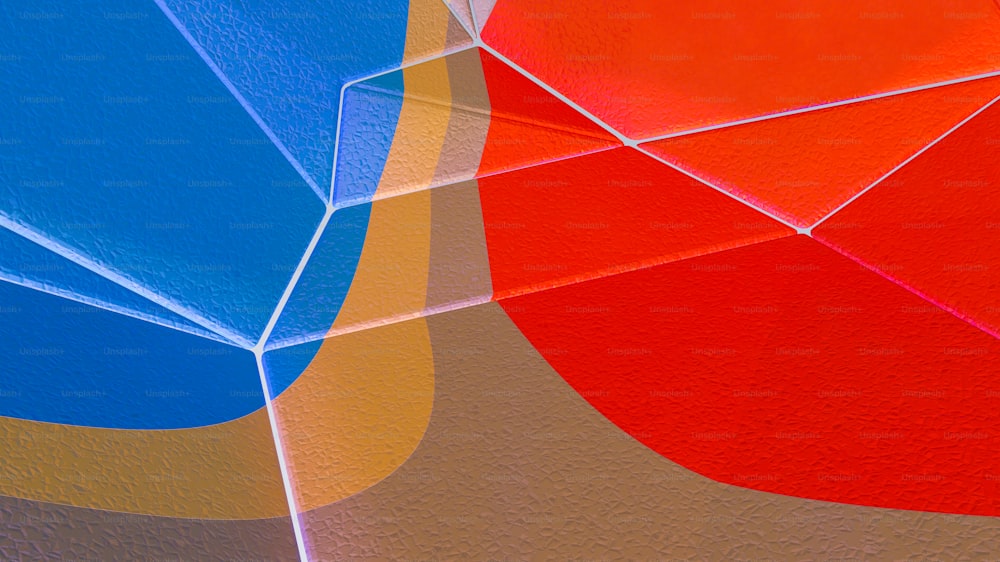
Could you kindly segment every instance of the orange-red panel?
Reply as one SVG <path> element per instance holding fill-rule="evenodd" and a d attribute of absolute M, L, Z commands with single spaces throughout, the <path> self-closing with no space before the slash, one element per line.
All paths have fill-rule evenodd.
<path fill-rule="evenodd" d="M 645 146 L 652 152 L 799 226 L 809 227 L 880 178 L 1000 94 L 1000 78 L 989 78 L 730 127 L 658 141 Z"/>
<path fill-rule="evenodd" d="M 774 0 L 760 6 L 740 0 L 637 0 L 627 3 L 610 3 L 599 0 L 500 0 L 482 32 L 484 41 L 631 138 L 642 138 L 979 74 L 1000 69 L 1000 8 L 994 0 Z"/>
<path fill-rule="evenodd" d="M 479 179 L 481 200 L 495 296 L 497 298 L 684 258 L 792 234 L 793 230 L 634 149 L 624 147 L 512 172 Z"/>

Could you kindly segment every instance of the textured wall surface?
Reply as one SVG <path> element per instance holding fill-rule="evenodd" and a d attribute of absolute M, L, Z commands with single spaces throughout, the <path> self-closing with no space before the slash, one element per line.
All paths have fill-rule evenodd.
<path fill-rule="evenodd" d="M 1000 552 L 1000 414 L 998 281 L 1000 246 L 1000 2 L 993 0 L 776 0 L 763 7 L 736 1 L 381 0 L 318 3 L 307 0 L 11 1 L 0 4 L 0 393 L 0 558 L 15 560 L 576 560 L 990 560 Z"/>
<path fill-rule="evenodd" d="M 406 463 L 374 487 L 335 504 L 306 513 L 307 540 L 316 560 L 367 559 L 598 559 L 768 559 L 785 560 L 872 559 L 985 559 L 1000 548 L 1000 523 L 996 519 L 850 506 L 763 493 L 717 483 L 680 467 L 647 448 L 599 414 L 551 368 L 495 303 L 428 317 L 436 371 L 433 415 L 423 440 Z"/>
<path fill-rule="evenodd" d="M 166 518 L 89 509 L 4 497 L 0 502 L 0 555 L 9 560 L 262 560 L 275 562 L 293 560 L 297 557 L 290 519 L 286 517 L 247 521 Z"/>
<path fill-rule="evenodd" d="M 686 0 L 666 3 L 658 0 L 641 0 L 624 4 L 587 0 L 568 5 L 558 0 L 503 0 L 497 3 L 481 33 L 484 41 L 627 136 L 638 139 L 735 121 L 823 103 L 834 102 L 998 70 L 996 54 L 1000 48 L 1000 12 L 992 0 L 957 0 L 953 2 L 911 2 L 907 0 L 888 0 L 875 4 L 862 0 L 777 0 L 763 9 L 753 9 L 740 0 Z"/>

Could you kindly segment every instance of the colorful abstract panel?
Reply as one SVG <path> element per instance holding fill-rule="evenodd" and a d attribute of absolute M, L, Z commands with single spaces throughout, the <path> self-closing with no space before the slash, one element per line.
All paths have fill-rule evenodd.
<path fill-rule="evenodd" d="M 226 0 L 10 0 L 0 6 L 0 452 L 0 558 L 7 560 L 988 560 L 1000 552 L 1000 15 L 996 0 L 774 1 L 765 6 L 733 1 L 372 0 L 365 2 Z"/>

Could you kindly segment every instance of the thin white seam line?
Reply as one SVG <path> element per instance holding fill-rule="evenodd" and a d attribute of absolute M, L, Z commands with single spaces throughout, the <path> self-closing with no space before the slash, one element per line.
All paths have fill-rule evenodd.
<path fill-rule="evenodd" d="M 541 87 L 614 136 L 626 146 L 633 148 L 673 169 L 678 171 L 711 188 L 793 229 L 798 233 L 807 233 L 807 230 L 796 226 L 772 213 L 749 202 L 724 189 L 713 184 L 651 153 L 639 146 L 637 141 L 632 140 L 595 116 L 556 90 L 514 63 L 488 45 L 483 44 L 483 48 L 495 56 L 517 72 Z"/>
<path fill-rule="evenodd" d="M 812 230 L 859 198 L 928 150 L 943 140 L 964 125 L 999 101 L 1000 101 L 1000 96 L 997 96 L 934 140 L 909 157 L 871 184 L 853 196 L 830 212 L 807 229 L 810 235 Z"/>
<path fill-rule="evenodd" d="M 586 117 L 612 134 L 627 146 L 632 147 L 666 165 L 789 227 L 801 234 L 811 235 L 811 231 L 816 225 L 809 227 L 800 227 L 708 181 L 653 154 L 640 145 L 655 139 L 635 140 L 629 138 L 570 100 L 565 96 L 511 61 L 491 47 L 480 42 L 482 48 L 494 55 L 516 71 L 543 88 Z M 1000 75 L 1000 70 L 989 73 L 961 78 L 884 94 L 878 94 L 797 111 L 799 113 L 812 110 L 886 97 L 893 95 L 976 80 Z M 997 101 L 995 99 L 965 120 L 970 119 Z M 794 111 L 765 117 L 774 118 L 794 114 Z M 953 130 L 965 123 L 958 124 Z M 737 122 L 729 125 L 740 124 Z"/>
<path fill-rule="evenodd" d="M 159 294 L 80 253 L 64 245 L 60 242 L 15 221 L 0 211 L 0 226 L 23 237 L 72 262 L 83 267 L 96 274 L 139 295 L 192 322 L 231 341 L 241 347 L 248 349 L 253 345 L 244 337 L 205 317 L 196 311 Z"/>
<path fill-rule="evenodd" d="M 333 167 L 331 177 L 331 183 L 328 204 L 333 205 L 335 209 L 343 208 L 337 204 L 337 165 L 339 157 L 344 102 L 347 89 L 360 83 L 406 69 L 410 67 L 445 58 L 450 55 L 455 54 L 476 48 L 475 43 L 452 50 L 447 50 L 439 54 L 424 58 L 419 58 L 385 70 L 348 81 L 341 88 L 339 97 L 338 110 L 333 159 Z"/>
<path fill-rule="evenodd" d="M 492 110 L 461 103 L 454 103 L 430 96 L 397 91 L 362 83 L 354 85 L 358 89 L 373 93 L 402 99 L 406 101 L 412 101 L 424 106 L 431 106 L 435 108 L 446 108 L 452 111 L 479 116 L 490 117 L 509 122 L 517 123 L 531 127 L 540 128 L 595 140 L 606 141 L 607 137 L 588 131 L 575 128 L 571 126 L 558 124 L 554 122 L 549 122 L 542 124 L 530 121 L 519 120 L 514 112 L 493 113 Z"/>
<path fill-rule="evenodd" d="M 753 123 L 847 105 L 891 97 L 916 92 L 994 77 L 1000 76 L 1000 70 L 991 72 L 897 90 L 853 98 L 807 107 L 790 110 L 702 127 L 635 140 L 636 143 L 646 143 L 680 137 Z"/>
<path fill-rule="evenodd" d="M 269 337 L 276 325 L 296 286 L 320 240 L 330 219 L 334 212 L 334 208 L 328 205 L 324 214 L 305 251 L 300 260 L 258 341 L 252 349 L 256 352 L 262 352 Z"/>
<path fill-rule="evenodd" d="M 511 68 L 543 89 L 567 105 L 586 117 L 595 124 L 611 134 L 621 142 L 627 146 L 635 146 L 635 142 L 576 103 L 557 90 L 553 88 L 518 65 L 485 43 L 481 43 L 481 48 L 485 50 Z"/>
<path fill-rule="evenodd" d="M 80 294 L 70 290 L 53 287 L 45 283 L 6 273 L 0 271 L 0 281 L 19 286 L 59 298 L 83 304 L 113 314 L 127 317 L 164 328 L 178 331 L 197 337 L 233 346 L 234 343 L 215 333 L 207 330 L 203 333 L 194 331 L 188 326 L 172 324 L 163 319 L 151 314 L 135 310 L 104 300 Z"/>
<path fill-rule="evenodd" d="M 904 280 L 896 278 L 888 273 L 872 265 L 865 262 L 845 249 L 826 241 L 816 239 L 817 243 L 860 265 L 866 270 L 873 273 L 925 301 L 936 308 L 951 315 L 962 322 L 995 338 L 1000 338 L 1000 333 L 995 333 L 991 327 L 980 325 L 978 320 L 962 312 L 957 308 L 947 304 L 935 302 L 932 296 L 911 285 Z"/>
<path fill-rule="evenodd" d="M 248 101 L 215 63 L 193 36 L 166 5 L 164 0 L 153 0 L 173 25 L 238 102 L 284 157 L 320 199 L 325 204 L 326 197 L 314 180 L 276 135 L 273 131 L 263 120 Z"/>
<path fill-rule="evenodd" d="M 458 22 L 460 26 L 467 34 L 472 41 L 475 42 L 477 34 L 468 28 L 460 16 L 453 7 L 452 3 L 447 0 L 441 0 L 454 19 Z M 471 6 L 470 8 L 470 15 L 471 13 Z M 458 0 L 463 1 L 465 0 Z"/>
<path fill-rule="evenodd" d="M 493 6 L 489 8 L 489 10 L 486 15 L 482 23 L 482 27 L 484 29 L 496 8 L 496 4 L 498 0 L 493 0 Z M 471 4 L 473 0 L 470 0 L 470 4 Z"/>
<path fill-rule="evenodd" d="M 342 90 L 368 80 L 376 78 L 422 64 L 445 58 L 449 56 L 476 48 L 475 44 L 469 44 L 452 49 L 448 49 L 440 53 L 421 58 L 414 59 L 393 67 L 365 76 L 353 79 L 343 85 Z"/>
<path fill-rule="evenodd" d="M 335 208 L 339 210 L 346 209 L 370 203 L 392 199 L 439 188 L 453 186 L 473 180 L 478 180 L 508 173 L 514 173 L 528 169 L 593 155 L 599 153 L 624 148 L 618 144 L 599 148 L 581 153 L 557 157 L 540 162 L 527 164 L 523 166 L 500 170 L 481 174 L 477 174 L 461 179 L 447 179 L 442 183 L 432 184 L 411 189 L 402 189 L 395 191 L 373 195 L 369 197 L 353 198 L 343 201 Z"/>
<path fill-rule="evenodd" d="M 267 413 L 283 483 L 300 560 L 304 562 L 309 561 L 304 534 L 302 530 L 299 513 L 289 472 L 279 429 L 262 360 L 262 354 L 259 349 L 253 350 L 264 395 Z"/>
<path fill-rule="evenodd" d="M 794 229 L 797 233 L 808 234 L 808 229 L 797 226 L 778 216 L 765 209 L 761 208 L 714 184 L 652 153 L 640 146 L 635 148 L 637 150 L 659 162 L 713 189 L 774 220 L 788 227 Z"/>
<path fill-rule="evenodd" d="M 397 314 L 350 324 L 342 328 L 332 328 L 323 332 L 316 332 L 307 335 L 275 342 L 275 346 L 265 350 L 271 352 L 292 347 L 311 343 L 362 331 L 374 329 L 420 318 L 424 318 L 489 303 L 492 298 L 492 291 L 490 295 L 477 296 L 427 308 L 419 311 Z"/>
<path fill-rule="evenodd" d="M 670 258 L 662 255 L 645 260 L 634 261 L 623 265 L 620 270 L 609 270 L 600 274 L 589 273 L 580 277 L 566 277 L 550 280 L 552 285 L 539 288 L 540 283 L 529 285 L 526 290 L 499 300 L 506 300 L 617 276 L 690 260 L 779 240 L 789 236 L 780 234 L 766 239 L 741 239 L 732 241 L 733 245 L 694 255 Z M 268 352 L 329 339 L 356 332 L 378 328 L 420 318 L 425 318 L 490 303 L 496 295 L 492 292 L 488 295 L 477 296 L 427 308 L 417 311 L 392 315 L 356 323 L 337 329 L 333 329 L 318 334 L 311 334 L 278 342 L 275 347 L 267 349 Z"/>
<path fill-rule="evenodd" d="M 468 0 L 470 10 L 474 25 L 477 31 L 477 38 L 482 28 L 484 28 L 493 12 L 495 9 L 495 1 L 494 3 L 494 7 L 490 9 L 481 25 L 478 23 L 476 13 L 476 8 L 474 0 Z"/>
<path fill-rule="evenodd" d="M 328 197 L 326 202 L 329 207 L 334 205 L 336 200 L 337 177 L 338 173 L 337 169 L 341 135 L 345 96 L 347 89 L 351 82 L 343 84 L 339 93 L 337 118 L 333 151 L 333 159 Z"/>
<path fill-rule="evenodd" d="M 477 42 L 481 42 L 481 30 L 478 24 L 478 19 L 476 15 L 476 8 L 474 4 L 473 0 L 466 0 L 470 10 L 470 14 L 475 32 L 474 38 Z"/>

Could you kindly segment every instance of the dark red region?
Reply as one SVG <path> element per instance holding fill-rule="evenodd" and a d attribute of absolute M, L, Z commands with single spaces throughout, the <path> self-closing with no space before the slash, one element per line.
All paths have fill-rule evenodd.
<path fill-rule="evenodd" d="M 996 435 L 1000 422 L 1000 346 L 996 339 L 805 236 L 795 236 L 501 300 L 501 304 L 528 339 L 577 392 L 623 430 L 667 458 L 714 480 L 752 489 L 807 498 L 880 507 L 981 515 L 1000 515 L 1000 449 Z M 581 244 L 574 249 L 584 261 L 592 248 Z"/>

